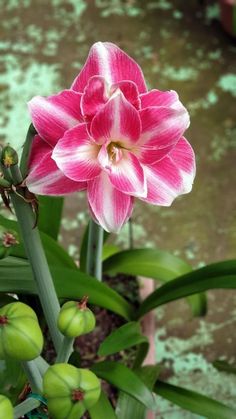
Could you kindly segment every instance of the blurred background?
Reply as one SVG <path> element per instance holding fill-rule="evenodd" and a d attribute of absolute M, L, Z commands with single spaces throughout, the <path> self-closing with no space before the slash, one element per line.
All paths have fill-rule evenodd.
<path fill-rule="evenodd" d="M 97 41 L 111 41 L 116 43 L 140 64 L 150 88 L 157 88 L 161 90 L 176 89 L 191 115 L 191 125 L 186 135 L 197 155 L 197 175 L 192 193 L 177 199 L 170 208 L 148 206 L 137 202 L 133 218 L 134 245 L 139 247 L 154 246 L 180 256 L 196 267 L 219 260 L 235 258 L 236 248 L 236 205 L 235 182 L 236 148 L 236 44 L 233 36 L 232 9 L 229 4 L 221 17 L 219 1 L 150 0 L 0 0 L 0 140 L 5 143 L 9 142 L 20 151 L 30 121 L 26 104 L 34 95 L 49 95 L 69 87 L 81 68 L 92 44 Z M 236 376 L 228 375 L 213 368 L 211 361 L 220 358 L 235 363 L 236 323 L 236 292 L 219 290 L 208 294 L 208 315 L 201 319 L 192 319 L 189 309 L 185 302 L 177 302 L 157 311 L 156 360 L 165 362 L 171 382 L 196 390 L 236 407 Z M 85 196 L 81 193 L 66 199 L 61 237 L 61 242 L 74 257 L 78 257 L 78 248 L 83 230 L 88 220 Z M 198 416 L 183 412 L 162 400 L 158 416 L 167 419 L 183 418 L 192 419 Z M 124 248 L 128 248 L 128 228 L 124 227 L 120 235 L 111 239 Z M 233 4 L 235 0 L 225 0 L 225 3 Z"/>

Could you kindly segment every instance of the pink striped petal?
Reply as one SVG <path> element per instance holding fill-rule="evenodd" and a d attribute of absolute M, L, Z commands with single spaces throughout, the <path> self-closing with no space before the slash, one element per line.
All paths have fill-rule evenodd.
<path fill-rule="evenodd" d="M 156 89 L 154 89 L 150 91 L 141 95 L 140 94 L 141 106 L 142 109 L 153 106 L 170 107 L 176 109 L 181 109 L 184 107 L 183 106 L 179 99 L 178 93 L 172 90 L 170 91 L 160 91 Z"/>
<path fill-rule="evenodd" d="M 54 146 L 63 135 L 66 130 L 71 128 L 76 125 L 80 121 L 82 121 L 82 116 L 80 108 L 81 94 L 70 90 L 65 90 L 55 95 L 47 97 L 35 96 L 28 104 L 33 124 L 42 138 L 47 141 L 50 145 Z"/>
<path fill-rule="evenodd" d="M 111 232 L 118 233 L 123 225 L 131 215 L 133 207 L 133 198 L 129 196 L 124 194 L 116 189 L 112 186 L 106 173 L 102 172 L 100 176 L 88 182 L 88 186 L 87 190 L 88 196 L 88 200 L 92 215 L 96 222 L 98 222 L 106 231 Z"/>
<path fill-rule="evenodd" d="M 181 174 L 183 182 L 182 189 L 182 193 L 188 193 L 191 191 L 194 178 L 195 178 L 196 170 L 195 154 L 191 146 L 187 140 L 183 136 L 169 154 L 169 156 L 178 168 Z"/>
<path fill-rule="evenodd" d="M 95 114 L 101 110 L 104 105 L 117 90 L 121 91 L 124 95 L 124 96 L 132 105 L 138 109 L 140 108 L 140 102 L 139 95 L 137 87 L 133 82 L 129 81 L 123 81 L 109 86 L 104 77 L 100 76 L 92 76 L 89 80 L 81 100 L 81 106 L 82 112 L 86 121 L 90 121 Z"/>
<path fill-rule="evenodd" d="M 144 145 L 148 147 L 154 147 L 161 148 L 168 147 L 177 143 L 180 138 L 188 127 L 189 125 L 189 117 L 188 112 L 184 109 L 176 110 L 171 108 L 163 107 L 150 107 L 144 109 L 140 111 L 140 115 L 142 124 L 142 132 L 139 143 L 140 145 Z"/>
<path fill-rule="evenodd" d="M 97 42 L 91 48 L 86 62 L 82 70 L 72 84 L 72 89 L 79 92 L 83 92 L 91 76 L 98 75 L 103 76 L 110 85 L 125 80 L 133 81 L 137 86 L 140 93 L 143 93 L 147 91 L 145 82 L 142 71 L 138 64 L 118 47 L 112 43 L 106 42 Z"/>
<path fill-rule="evenodd" d="M 151 166 L 144 166 L 144 172 L 147 179 L 147 186 L 148 192 L 146 198 L 142 198 L 143 201 L 157 205 L 169 206 L 177 196 L 191 191 L 195 173 L 195 160 L 193 151 L 189 143 L 182 137 L 166 158 L 165 156 L 162 160 Z"/>
<path fill-rule="evenodd" d="M 100 76 L 95 76 L 90 78 L 86 87 L 85 88 L 84 93 L 82 97 L 81 104 L 81 108 L 84 116 L 86 120 L 90 120 L 103 106 L 107 102 L 109 98 L 109 87 L 104 78 Z"/>
<path fill-rule="evenodd" d="M 39 195 L 43 195 L 62 196 L 72 193 L 76 191 L 80 191 L 86 189 L 86 182 L 75 182 L 67 178 L 58 168 L 56 164 L 52 158 L 51 159 L 52 150 L 49 150 L 44 156 L 39 162 L 39 163 L 35 165 L 31 163 L 30 171 L 26 180 L 26 184 L 28 188 L 31 192 Z"/>
<path fill-rule="evenodd" d="M 48 152 L 52 151 L 52 147 L 38 135 L 36 134 L 33 139 L 30 152 L 29 160 L 28 164 L 29 168 L 34 167 L 39 164 L 42 159 Z"/>
<path fill-rule="evenodd" d="M 138 111 L 126 100 L 121 92 L 117 91 L 103 107 L 100 112 L 96 114 L 91 123 L 90 130 L 92 136 L 98 143 L 102 144 L 107 141 L 119 141 L 124 146 L 128 147 L 137 142 L 140 136 L 141 124 Z"/>
<path fill-rule="evenodd" d="M 119 148 L 117 150 L 118 154 L 114 156 L 115 161 L 112 161 L 109 157 L 106 146 L 103 145 L 99 153 L 98 158 L 99 162 L 104 169 L 108 174 L 110 180 L 113 186 L 120 191 L 126 194 L 139 197 L 144 197 L 147 195 L 146 180 L 144 176 L 143 168 L 139 162 L 138 158 L 134 155 L 126 150 L 123 150 Z"/>
<path fill-rule="evenodd" d="M 132 104 L 135 108 L 140 109 L 141 105 L 141 102 L 139 98 L 139 94 L 137 86 L 134 82 L 125 80 L 119 82 L 112 85 L 110 90 L 111 94 L 115 93 L 118 88 L 123 94 L 127 101 Z"/>
<path fill-rule="evenodd" d="M 149 165 L 151 165 L 157 162 L 163 158 L 173 149 L 174 145 L 170 144 L 172 145 L 163 148 L 151 147 L 146 146 L 142 146 L 137 150 L 136 155 L 138 156 L 139 160 L 142 164 Z"/>
<path fill-rule="evenodd" d="M 77 182 L 86 181 L 92 179 L 99 175 L 101 169 L 98 163 L 97 158 L 100 147 L 93 141 L 89 138 L 86 127 L 86 124 L 80 124 L 70 130 L 66 131 L 65 135 L 58 142 L 53 151 L 52 157 L 62 172 L 69 178 Z"/>

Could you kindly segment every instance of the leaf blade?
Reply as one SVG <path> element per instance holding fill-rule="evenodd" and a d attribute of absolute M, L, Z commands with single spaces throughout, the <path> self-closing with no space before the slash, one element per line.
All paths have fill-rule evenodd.
<path fill-rule="evenodd" d="M 94 364 L 91 369 L 97 375 L 101 378 L 109 382 L 120 390 L 130 395 L 143 404 L 149 409 L 154 410 L 156 409 L 156 400 L 153 394 L 139 377 L 131 370 L 124 365 L 118 362 L 109 361 L 105 361 Z"/>
<path fill-rule="evenodd" d="M 208 397 L 202 395 L 196 392 L 192 391 L 163 382 L 158 380 L 155 385 L 154 390 L 155 393 L 177 405 L 184 409 L 203 416 L 210 419 L 234 419 L 236 416 L 236 411 L 217 401 Z"/>
<path fill-rule="evenodd" d="M 144 300 L 139 309 L 136 317 L 139 318 L 154 308 L 172 301 L 211 289 L 232 289 L 236 288 L 236 260 L 225 261 L 212 264 L 181 276 L 163 285 L 151 294 Z"/>

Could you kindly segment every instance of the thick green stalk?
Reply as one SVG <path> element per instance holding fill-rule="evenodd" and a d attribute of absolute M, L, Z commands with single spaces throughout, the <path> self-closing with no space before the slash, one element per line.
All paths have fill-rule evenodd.
<path fill-rule="evenodd" d="M 12 194 L 11 198 L 19 224 L 26 251 L 34 276 L 38 293 L 43 310 L 50 332 L 56 350 L 58 353 L 62 340 L 62 336 L 57 327 L 57 321 L 60 309 L 59 302 L 56 293 L 51 275 L 41 241 L 37 227 L 34 228 L 35 220 L 35 216 L 30 205 L 26 202 L 21 197 L 16 194 Z M 12 179 L 14 184 L 18 184 L 22 181 L 21 174 L 17 165 L 10 168 Z"/>
<path fill-rule="evenodd" d="M 17 419 L 22 417 L 33 410 L 40 406 L 40 401 L 32 398 L 29 398 L 27 399 L 18 405 L 14 408 L 14 419 Z"/>
<path fill-rule="evenodd" d="M 39 356 L 40 357 L 37 357 L 34 361 L 42 377 L 43 377 L 47 370 L 50 366 L 47 362 L 43 357 Z"/>
<path fill-rule="evenodd" d="M 26 375 L 29 381 L 32 392 L 40 394 L 42 394 L 42 377 L 39 371 L 39 370 L 34 362 L 35 361 L 27 361 L 23 362 L 22 361 L 22 365 Z"/>
<path fill-rule="evenodd" d="M 104 232 L 103 228 L 92 220 L 91 219 L 89 224 L 88 243 L 87 251 L 86 268 L 86 272 L 91 275 L 98 279 L 96 280 L 102 281 L 102 260 L 103 240 L 103 236 Z"/>
<path fill-rule="evenodd" d="M 67 363 L 71 354 L 73 351 L 73 346 L 74 340 L 73 338 L 69 338 L 65 336 L 64 335 L 63 341 L 56 359 L 56 363 Z"/>

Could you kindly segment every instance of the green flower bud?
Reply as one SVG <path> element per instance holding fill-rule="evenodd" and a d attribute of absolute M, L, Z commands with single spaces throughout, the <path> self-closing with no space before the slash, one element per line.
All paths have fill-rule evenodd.
<path fill-rule="evenodd" d="M 49 412 L 53 419 L 77 419 L 81 418 L 85 411 L 94 405 L 99 400 L 101 389 L 101 385 L 99 380 L 94 373 L 86 369 L 79 369 L 71 365 L 62 363 L 60 364 L 56 364 L 48 368 L 43 378 L 43 386 L 44 394 L 47 400 Z"/>
<path fill-rule="evenodd" d="M 19 302 L 14 302 L 3 306 L 0 310 L 0 359 L 4 359 L 8 357 L 23 361 L 34 359 L 40 355 L 43 347 L 43 336 L 35 312 L 26 304 Z"/>
<path fill-rule="evenodd" d="M 14 416 L 13 409 L 12 405 L 9 399 L 3 395 L 0 395 L 0 419 L 13 419 Z"/>
<path fill-rule="evenodd" d="M 6 146 L 2 149 L 1 161 L 4 166 L 8 168 L 16 164 L 18 164 L 18 157 L 17 153 L 10 145 Z"/>
<path fill-rule="evenodd" d="M 90 333 L 94 329 L 96 322 L 95 316 L 91 310 L 87 306 L 87 302 L 88 298 L 84 297 L 81 302 L 72 301 L 66 302 L 62 307 L 58 319 L 58 327 L 62 334 L 70 338 L 74 338 L 84 334 Z"/>

